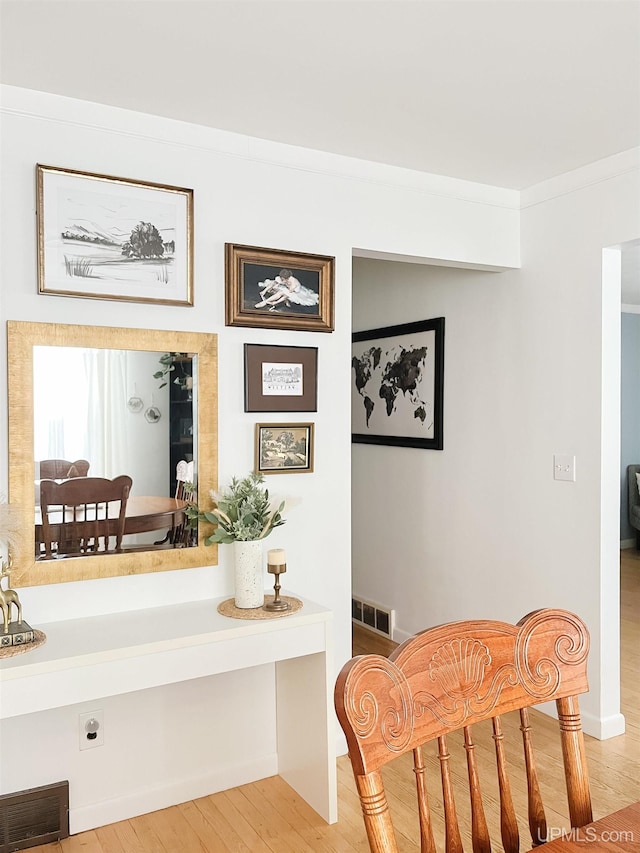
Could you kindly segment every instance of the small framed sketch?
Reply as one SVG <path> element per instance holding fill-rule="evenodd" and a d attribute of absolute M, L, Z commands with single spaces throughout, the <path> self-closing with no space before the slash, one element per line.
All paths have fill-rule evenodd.
<path fill-rule="evenodd" d="M 37 165 L 38 289 L 41 294 L 48 294 L 185 306 L 193 305 L 193 190 L 171 186 L 41 165 Z"/>
<path fill-rule="evenodd" d="M 281 473 L 296 473 L 313 472 L 313 451 L 314 423 L 291 423 L 267 424 L 257 423 L 256 428 L 255 469 L 256 473 L 270 474 Z"/>
<path fill-rule="evenodd" d="M 334 328 L 334 257 L 231 244 L 225 244 L 226 325 L 295 330 L 332 332 Z"/>
<path fill-rule="evenodd" d="M 317 348 L 253 344 L 245 344 L 244 349 L 245 373 L 245 412 L 317 412 Z"/>
<path fill-rule="evenodd" d="M 444 331 L 445 318 L 432 319 L 355 333 L 352 337 L 352 442 L 443 450 Z"/>

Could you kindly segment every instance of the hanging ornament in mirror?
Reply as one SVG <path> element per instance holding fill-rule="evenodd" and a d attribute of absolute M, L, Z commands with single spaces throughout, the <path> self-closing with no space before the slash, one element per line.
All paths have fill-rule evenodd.
<path fill-rule="evenodd" d="M 139 413 L 143 409 L 144 405 L 143 401 L 137 394 L 137 388 L 135 383 L 134 383 L 132 396 L 130 396 L 127 402 L 127 406 L 129 410 L 133 413 Z"/>
<path fill-rule="evenodd" d="M 146 409 L 144 415 L 146 420 L 151 423 L 157 423 L 161 418 L 161 412 L 156 406 L 152 405 Z"/>

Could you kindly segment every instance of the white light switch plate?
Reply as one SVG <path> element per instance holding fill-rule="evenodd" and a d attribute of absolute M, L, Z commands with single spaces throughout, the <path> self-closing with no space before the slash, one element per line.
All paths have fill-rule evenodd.
<path fill-rule="evenodd" d="M 554 479 L 559 480 L 575 482 L 576 478 L 576 457 L 574 456 L 563 454 L 554 454 L 553 460 L 554 468 Z"/>

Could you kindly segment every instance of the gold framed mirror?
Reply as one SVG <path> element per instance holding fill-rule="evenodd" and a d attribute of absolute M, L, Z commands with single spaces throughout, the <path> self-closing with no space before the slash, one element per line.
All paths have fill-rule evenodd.
<path fill-rule="evenodd" d="M 34 362 L 42 358 L 40 347 L 63 348 L 134 353 L 152 356 L 157 369 L 165 370 L 167 353 L 187 356 L 193 375 L 188 386 L 193 395 L 192 423 L 182 416 L 179 427 L 193 452 L 198 492 L 202 497 L 217 486 L 217 335 L 201 333 L 8 321 L 9 501 L 18 507 L 20 521 L 16 562 L 11 585 L 21 587 L 170 570 L 217 564 L 217 546 L 204 546 L 204 538 L 212 532 L 208 525 L 199 522 L 197 542 L 193 547 L 162 547 L 158 542 L 117 553 L 98 553 L 54 559 L 36 558 L 36 533 L 40 509 L 36 499 L 38 474 L 34 446 L 34 412 L 40 411 L 34 398 Z M 157 426 L 162 407 L 155 405 L 154 391 L 147 402 L 146 410 L 134 416 L 146 422 L 150 432 Z M 60 375 L 55 391 L 65 400 L 74 396 L 74 376 Z M 166 378 L 149 374 L 154 389 L 161 388 Z M 95 470 L 88 476 L 106 476 Z M 139 407 L 130 405 L 129 412 L 137 412 Z M 131 391 L 138 402 L 137 389 Z M 127 428 L 124 423 L 119 438 Z M 165 355 L 165 361 L 157 363 Z"/>

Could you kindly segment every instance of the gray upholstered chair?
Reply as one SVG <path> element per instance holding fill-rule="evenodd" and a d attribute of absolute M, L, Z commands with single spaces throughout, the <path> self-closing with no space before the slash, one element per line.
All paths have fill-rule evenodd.
<path fill-rule="evenodd" d="M 628 499 L 628 519 L 631 526 L 635 530 L 636 538 L 636 547 L 640 550 L 640 493 L 636 476 L 640 471 L 640 464 L 627 465 Z"/>

